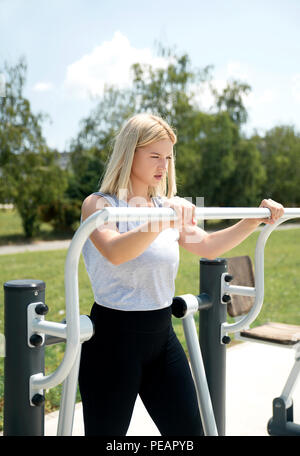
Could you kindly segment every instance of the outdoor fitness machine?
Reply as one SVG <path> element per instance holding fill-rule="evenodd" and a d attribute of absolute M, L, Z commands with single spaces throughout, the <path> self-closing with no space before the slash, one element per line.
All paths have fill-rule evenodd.
<path fill-rule="evenodd" d="M 78 266 L 81 252 L 84 244 L 93 231 L 107 221 L 115 221 L 138 220 L 143 221 L 176 220 L 177 216 L 172 208 L 132 208 L 108 207 L 93 214 L 84 221 L 76 232 L 69 247 L 65 265 L 65 281 L 66 321 L 59 323 L 45 320 L 48 309 L 45 303 L 45 282 L 38 280 L 15 280 L 4 283 L 5 327 L 5 343 L 6 347 L 4 393 L 4 435 L 44 435 L 44 391 L 63 382 L 57 435 L 72 435 L 73 419 L 76 395 L 78 373 L 82 343 L 93 336 L 93 326 L 89 317 L 79 314 Z M 229 334 L 237 332 L 250 325 L 261 311 L 264 295 L 264 246 L 271 232 L 280 224 L 289 219 L 300 217 L 300 208 L 286 208 L 284 214 L 274 225 L 267 225 L 263 228 L 257 241 L 255 253 L 255 266 L 256 280 L 255 287 L 235 286 L 230 285 L 231 276 L 227 273 L 227 262 L 223 257 L 214 260 L 200 259 L 200 292 L 199 296 L 187 295 L 175 297 L 172 306 L 174 315 L 182 319 L 186 339 L 194 378 L 205 435 L 225 435 L 226 344 L 230 342 Z M 270 210 L 266 208 L 202 208 L 196 207 L 196 219 L 223 219 L 266 218 L 270 216 Z M 231 324 L 227 324 L 227 304 L 231 293 L 255 297 L 255 302 L 250 312 L 237 322 Z M 44 375 L 44 346 L 62 341 L 66 343 L 64 357 L 58 368 L 52 374 Z M 200 309 L 200 346 L 193 316 Z"/>

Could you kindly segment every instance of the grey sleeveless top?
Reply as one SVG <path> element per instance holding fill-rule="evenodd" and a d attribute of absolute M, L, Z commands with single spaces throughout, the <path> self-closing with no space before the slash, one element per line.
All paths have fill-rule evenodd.
<path fill-rule="evenodd" d="M 160 309 L 170 306 L 175 292 L 175 281 L 179 264 L 179 229 L 167 228 L 161 232 L 144 252 L 136 258 L 115 266 L 104 257 L 89 238 L 85 243 L 82 250 L 84 261 L 93 290 L 95 303 L 107 307 L 127 311 L 143 311 Z M 111 206 L 120 207 L 128 207 L 126 202 L 118 199 L 115 195 L 110 195 L 100 192 L 94 192 L 93 194 L 105 197 Z M 123 233 L 133 229 L 140 225 L 141 221 L 121 221 L 116 222 L 119 232 Z M 155 206 L 162 206 L 160 197 L 153 198 Z"/>

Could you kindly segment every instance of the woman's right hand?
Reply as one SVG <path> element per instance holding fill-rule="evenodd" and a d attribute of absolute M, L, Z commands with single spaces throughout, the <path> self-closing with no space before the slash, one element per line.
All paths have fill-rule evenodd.
<path fill-rule="evenodd" d="M 192 203 L 184 198 L 176 196 L 171 198 L 163 198 L 163 202 L 162 200 L 163 207 L 169 207 L 175 210 L 177 217 L 177 221 L 171 220 L 162 223 L 168 223 L 170 228 L 177 228 L 180 232 L 185 225 L 197 225 L 195 210 L 196 212 L 196 206 Z"/>

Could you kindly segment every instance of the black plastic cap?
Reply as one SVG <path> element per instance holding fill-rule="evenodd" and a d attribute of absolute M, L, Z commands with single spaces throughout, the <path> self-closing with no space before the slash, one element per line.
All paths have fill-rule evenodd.
<path fill-rule="evenodd" d="M 227 265 L 227 261 L 226 258 L 215 258 L 214 260 L 210 260 L 206 258 L 201 258 L 200 260 L 200 264 L 212 265 L 216 266 L 220 265 L 221 266 Z"/>
<path fill-rule="evenodd" d="M 227 283 L 228 282 L 232 281 L 234 278 L 232 275 L 228 274 L 224 277 L 224 279 Z"/>
<path fill-rule="evenodd" d="M 21 280 L 12 280 L 4 283 L 4 288 L 13 288 L 17 290 L 28 289 L 36 289 L 40 291 L 46 290 L 45 289 L 46 285 L 44 281 L 35 279 L 25 279 Z"/>
<path fill-rule="evenodd" d="M 173 298 L 172 307 L 172 314 L 177 318 L 182 318 L 185 314 L 187 309 L 187 305 L 184 299 L 179 297 L 175 297 Z"/>
<path fill-rule="evenodd" d="M 45 401 L 45 397 L 42 395 L 38 393 L 34 395 L 31 401 L 32 401 L 32 403 L 36 406 L 41 406 L 43 405 Z"/>
<path fill-rule="evenodd" d="M 223 336 L 222 340 L 223 344 L 229 344 L 231 342 L 231 338 L 228 336 Z"/>
<path fill-rule="evenodd" d="M 37 304 L 35 308 L 35 312 L 39 315 L 46 315 L 48 313 L 48 309 L 49 310 L 47 305 L 43 303 L 39 303 L 41 304 Z"/>
<path fill-rule="evenodd" d="M 41 336 L 38 334 L 34 334 L 30 337 L 30 341 L 31 345 L 35 346 L 36 347 L 41 346 L 43 344 L 43 340 L 42 336 Z"/>

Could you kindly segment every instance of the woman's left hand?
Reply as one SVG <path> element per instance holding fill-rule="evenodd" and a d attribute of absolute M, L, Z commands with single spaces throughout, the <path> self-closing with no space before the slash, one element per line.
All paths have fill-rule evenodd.
<path fill-rule="evenodd" d="M 270 199 L 263 199 L 259 207 L 269 208 L 271 212 L 271 217 L 269 218 L 256 219 L 257 221 L 262 222 L 268 224 L 274 224 L 276 220 L 278 220 L 284 213 L 284 207 L 279 203 Z"/>

